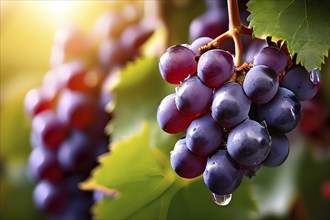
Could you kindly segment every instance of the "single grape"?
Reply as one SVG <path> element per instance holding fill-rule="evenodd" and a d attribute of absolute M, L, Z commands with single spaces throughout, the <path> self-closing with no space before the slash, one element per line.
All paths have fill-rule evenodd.
<path fill-rule="evenodd" d="M 201 37 L 199 38 L 198 38 L 192 42 L 189 48 L 192 50 L 195 55 L 195 56 L 199 56 L 201 55 L 199 49 L 201 46 L 205 45 L 213 40 L 212 38 L 208 37 Z"/>
<path fill-rule="evenodd" d="M 275 95 L 278 89 L 279 83 L 279 79 L 277 74 L 270 67 L 263 65 L 259 65 L 250 69 L 246 75 L 246 76 L 243 83 L 243 89 L 245 93 L 250 99 L 252 102 L 262 104 L 267 102 L 271 100 Z"/>
<path fill-rule="evenodd" d="M 57 115 L 60 120 L 68 123 L 71 127 L 76 128 L 84 128 L 91 124 L 95 117 L 96 112 L 96 108 L 95 104 L 92 99 L 83 93 L 70 91 L 71 90 L 64 90 L 61 94 L 58 101 L 57 110 Z"/>
<path fill-rule="evenodd" d="M 210 107 L 212 100 L 213 90 L 202 83 L 198 76 L 193 76 L 183 81 L 176 89 L 175 103 L 178 110 L 184 114 L 189 115 L 197 115 L 205 111 Z"/>
<path fill-rule="evenodd" d="M 125 50 L 125 51 L 129 51 L 132 50 L 131 54 L 131 58 L 132 58 L 138 54 L 136 53 L 146 40 L 148 40 L 153 33 L 153 30 L 145 23 L 141 22 L 134 25 L 132 25 L 126 28 L 122 33 L 119 40 L 120 40 L 121 44 Z"/>
<path fill-rule="evenodd" d="M 214 120 L 210 114 L 206 114 L 192 121 L 187 130 L 186 135 L 186 144 L 189 150 L 198 156 L 203 157 L 208 156 L 216 151 L 220 146 L 223 136 L 223 132 L 221 127 Z"/>
<path fill-rule="evenodd" d="M 270 167 L 275 167 L 279 166 L 284 163 L 284 162 L 287 158 L 289 154 L 289 141 L 285 134 L 277 132 L 270 132 L 271 137 L 272 141 L 270 148 L 270 152 L 266 158 L 262 163 L 262 165 Z"/>
<path fill-rule="evenodd" d="M 246 48 L 243 52 L 243 56 L 242 60 L 247 63 L 252 63 L 254 59 L 256 54 L 261 50 L 267 46 L 267 43 L 263 40 L 255 38 L 248 44 L 246 44 Z M 244 47 L 244 44 L 243 45 Z"/>
<path fill-rule="evenodd" d="M 125 63 L 128 58 L 128 54 L 123 50 L 123 46 L 117 40 L 113 39 L 103 39 L 100 43 L 99 52 L 98 50 L 99 65 L 104 69 L 102 70 L 107 71 L 112 68 L 116 66 L 121 66 Z"/>
<path fill-rule="evenodd" d="M 24 99 L 24 104 L 25 112 L 31 117 L 33 117 L 42 111 L 52 109 L 53 105 L 52 100 L 51 100 L 44 95 L 43 94 L 40 88 L 35 88 L 30 90 L 29 90 Z"/>
<path fill-rule="evenodd" d="M 288 57 L 284 50 L 273 46 L 268 46 L 259 51 L 255 56 L 254 60 L 254 64 L 255 66 L 260 65 L 265 65 L 271 68 L 278 74 L 280 74 L 284 69 L 288 61 Z"/>
<path fill-rule="evenodd" d="M 170 162 L 173 169 L 180 177 L 187 178 L 194 178 L 199 176 L 204 172 L 206 164 L 207 158 L 205 157 L 201 157 L 197 156 L 194 154 L 187 148 L 186 143 L 186 138 L 182 138 L 177 141 L 173 150 L 170 154 Z"/>
<path fill-rule="evenodd" d="M 92 89 L 93 85 L 91 81 L 89 80 L 88 76 L 88 72 L 85 66 L 79 61 L 71 61 L 70 63 L 66 63 L 62 65 L 58 68 L 58 71 L 61 72 L 61 79 L 60 79 L 65 87 L 71 90 L 76 91 L 86 92 Z"/>
<path fill-rule="evenodd" d="M 242 173 L 238 170 L 236 168 L 227 155 L 227 151 L 221 149 L 208 158 L 206 168 L 203 174 L 204 181 L 206 185 L 214 194 L 221 195 L 225 195 L 233 193 L 237 189 L 241 183 L 243 177 Z"/>
<path fill-rule="evenodd" d="M 197 62 L 195 60 L 195 56 L 193 52 L 188 48 L 184 46 L 178 45 L 169 47 L 166 51 L 161 57 L 159 63 L 159 68 L 161 75 L 166 82 L 173 84 L 178 84 L 190 75 L 194 75 L 196 71 L 197 66 Z"/>
<path fill-rule="evenodd" d="M 157 111 L 157 120 L 159 125 L 165 132 L 173 134 L 182 132 L 183 131 L 187 128 L 192 120 L 191 116 L 186 116 L 181 113 L 176 107 L 175 102 L 175 94 L 170 94 L 163 99 L 160 104 Z"/>
<path fill-rule="evenodd" d="M 214 95 L 212 105 L 212 117 L 223 127 L 230 128 L 235 126 L 245 120 L 248 116 L 249 111 L 251 102 L 245 94 L 244 94 L 242 86 L 237 83 L 231 82 L 227 83 L 217 90 Z"/>
<path fill-rule="evenodd" d="M 33 132 L 35 132 L 36 137 L 46 146 L 53 149 L 58 147 L 58 145 L 62 143 L 64 141 L 68 134 L 68 128 L 66 124 L 60 121 L 52 110 L 47 110 L 40 113 L 33 118 L 32 122 L 32 126 Z"/>
<path fill-rule="evenodd" d="M 80 130 L 73 130 L 67 140 L 62 143 L 59 148 L 58 156 L 58 160 L 60 164 L 65 170 L 72 171 L 89 171 L 95 164 L 95 159 L 93 149 L 89 140 L 87 134 Z"/>
<path fill-rule="evenodd" d="M 213 88 L 218 88 L 224 84 L 232 75 L 234 72 L 234 61 L 232 56 L 230 53 L 220 49 L 214 49 L 208 51 L 201 55 L 198 64 L 197 70 L 197 74 L 200 78 L 208 87 Z"/>
<path fill-rule="evenodd" d="M 302 109 L 301 104 L 292 91 L 285 88 L 279 87 L 278 91 L 272 100 L 262 105 L 258 105 L 257 110 L 257 116 L 259 121 L 265 121 L 269 127 L 273 128 L 279 132 L 286 133 L 291 131 L 296 128 L 300 121 L 302 116 Z"/>
<path fill-rule="evenodd" d="M 261 163 L 267 156 L 270 150 L 271 140 L 270 136 L 266 127 L 253 120 L 247 119 L 242 123 L 233 128 L 230 132 L 228 136 L 227 145 L 227 149 L 230 156 L 232 158 L 238 163 L 245 166 L 254 166 Z"/>
<path fill-rule="evenodd" d="M 58 162 L 56 154 L 56 151 L 47 150 L 42 147 L 36 147 L 38 148 L 34 148 L 29 157 L 28 164 L 28 169 L 29 173 L 33 179 L 37 180 L 44 179 L 54 182 L 61 180 L 63 173 L 62 169 Z"/>
<path fill-rule="evenodd" d="M 49 182 L 50 181 L 48 181 L 43 180 L 38 183 L 33 192 L 33 200 L 36 207 L 42 211 L 48 214 L 52 214 L 60 212 L 65 206 L 68 199 L 68 195 L 66 191 L 64 190 L 62 185 Z"/>
<path fill-rule="evenodd" d="M 319 90 L 321 82 L 320 81 L 320 75 L 317 74 L 317 71 L 312 72 L 314 73 L 309 73 L 305 68 L 301 66 L 297 66 L 287 72 L 281 81 L 281 86 L 290 90 L 296 95 L 297 99 L 301 101 L 304 100 L 309 100 L 313 98 Z"/>

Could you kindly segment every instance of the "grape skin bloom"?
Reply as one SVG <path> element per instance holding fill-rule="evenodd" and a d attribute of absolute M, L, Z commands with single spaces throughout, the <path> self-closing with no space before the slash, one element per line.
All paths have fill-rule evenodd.
<path fill-rule="evenodd" d="M 197 62 L 195 60 L 195 56 L 193 52 L 188 48 L 180 45 L 176 45 L 167 49 L 167 50 L 161 57 L 159 63 L 159 68 L 161 75 L 166 82 L 173 84 L 178 84 L 190 75 L 195 74 L 197 66 Z"/>
<path fill-rule="evenodd" d="M 266 128 L 257 122 L 253 120 L 247 119 L 242 123 L 237 126 L 231 130 L 228 137 L 227 144 L 228 153 L 236 162 L 245 166 L 254 166 L 261 163 L 267 156 L 270 150 L 271 138 Z"/>
<path fill-rule="evenodd" d="M 197 74 L 200 78 L 208 87 L 213 88 L 218 88 L 224 84 L 232 75 L 234 72 L 234 61 L 232 56 L 229 52 L 219 49 L 214 49 L 208 51 L 201 55 L 198 63 L 197 70 Z"/>
<path fill-rule="evenodd" d="M 220 125 L 224 127 L 229 128 L 233 127 L 245 120 L 248 116 L 250 108 L 251 102 L 248 98 L 244 93 L 241 85 L 237 83 L 231 82 L 226 84 L 220 88 L 215 92 L 212 104 L 212 116 Z"/>

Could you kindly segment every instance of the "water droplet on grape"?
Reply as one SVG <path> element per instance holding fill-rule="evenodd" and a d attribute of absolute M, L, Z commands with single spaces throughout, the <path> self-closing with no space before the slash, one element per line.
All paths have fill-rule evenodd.
<path fill-rule="evenodd" d="M 310 78 L 312 82 L 317 88 L 318 89 L 320 88 L 321 82 L 321 75 L 320 71 L 316 68 L 310 73 Z"/>
<path fill-rule="evenodd" d="M 224 195 L 219 195 L 212 193 L 212 198 L 215 204 L 219 205 L 220 206 L 225 206 L 229 204 L 231 200 L 232 196 L 232 194 Z"/>

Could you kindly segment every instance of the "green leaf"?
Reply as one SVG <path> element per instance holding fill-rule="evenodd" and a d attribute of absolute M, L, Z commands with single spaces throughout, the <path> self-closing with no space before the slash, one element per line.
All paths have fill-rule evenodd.
<path fill-rule="evenodd" d="M 149 124 L 144 124 L 141 131 L 131 136 L 129 139 L 120 141 L 113 145 L 113 150 L 108 154 L 102 157 L 100 161 L 100 166 L 93 171 L 91 178 L 81 185 L 83 189 L 96 190 L 102 191 L 106 194 L 117 191 L 115 198 L 105 198 L 95 205 L 93 209 L 97 219 L 187 219 L 218 219 L 222 217 L 228 219 L 256 217 L 257 213 L 255 204 L 249 191 L 246 183 L 243 183 L 234 195 L 232 202 L 226 207 L 219 207 L 213 203 L 209 191 L 200 177 L 193 180 L 186 180 L 177 176 L 169 165 L 169 160 L 162 164 L 157 153 L 157 148 L 151 147 L 150 137 L 151 133 Z M 238 208 L 241 212 L 235 212 Z"/>
<path fill-rule="evenodd" d="M 126 140 L 118 142 L 112 147 L 111 153 L 102 157 L 100 161 L 101 165 L 93 171 L 92 176 L 87 182 L 81 186 L 85 189 L 96 189 L 110 192 L 112 188 L 120 193 L 115 199 L 104 199 L 95 208 L 97 219 L 127 219 L 134 215 L 141 209 L 157 198 L 172 184 L 174 179 L 173 173 L 167 172 L 153 155 L 150 144 L 150 129 L 149 125 L 145 124 L 141 132 L 132 136 Z"/>
<path fill-rule="evenodd" d="M 330 44 L 330 15 L 329 17 L 330 5 L 328 0 L 310 1 L 312 0 L 251 0 L 248 4 L 248 9 L 251 13 L 248 19 L 250 22 L 250 26 L 253 27 L 254 35 L 258 37 L 267 36 L 283 40 L 287 42 L 289 52 L 291 56 L 297 53 L 297 62 L 300 62 L 309 72 L 315 68 L 321 68 L 321 64 L 324 63 L 324 57 L 328 55 Z"/>

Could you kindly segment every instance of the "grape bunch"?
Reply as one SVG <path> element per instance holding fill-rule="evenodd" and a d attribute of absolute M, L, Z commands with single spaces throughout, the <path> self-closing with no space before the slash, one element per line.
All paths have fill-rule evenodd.
<path fill-rule="evenodd" d="M 84 33 L 76 27 L 70 26 L 59 29 L 56 34 L 51 54 L 51 62 L 52 68 L 44 75 L 42 86 L 31 89 L 25 96 L 24 105 L 26 113 L 30 116 L 32 125 L 31 142 L 33 148 L 28 161 L 28 172 L 32 179 L 38 182 L 33 193 L 33 199 L 36 207 L 47 214 L 48 219 L 92 219 L 91 207 L 99 195 L 98 192 L 84 191 L 79 189 L 78 184 L 86 179 L 94 167 L 98 165 L 97 157 L 109 151 L 109 137 L 104 131 L 112 116 L 106 107 L 113 97 L 108 90 L 108 85 L 113 79 L 113 72 L 139 54 L 139 48 L 147 39 L 151 33 L 146 27 L 139 14 L 131 6 L 127 6 L 121 11 L 111 11 L 99 16 L 95 23 L 94 30 L 89 33 Z"/>
<path fill-rule="evenodd" d="M 289 153 L 289 141 L 285 134 L 296 128 L 302 117 L 302 108 L 301 101 L 312 99 L 321 86 L 320 72 L 316 69 L 309 73 L 302 65 L 294 65 L 284 46 L 280 47 L 274 45 L 265 46 L 254 55 L 251 63 L 245 63 L 239 67 L 235 66 L 234 55 L 227 51 L 216 48 L 209 48 L 204 54 L 198 49 L 213 39 L 206 37 L 199 37 L 190 44 L 175 45 L 168 48 L 159 61 L 159 70 L 162 77 L 166 82 L 177 85 L 175 92 L 167 96 L 160 102 L 157 112 L 157 119 L 160 127 L 166 132 L 172 134 L 185 132 L 184 136 L 178 140 L 170 154 L 170 162 L 173 169 L 181 178 L 193 178 L 203 175 L 204 182 L 211 192 L 215 200 L 229 197 L 239 186 L 244 176 L 251 178 L 262 166 L 273 167 L 280 166 L 286 159 Z"/>

